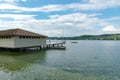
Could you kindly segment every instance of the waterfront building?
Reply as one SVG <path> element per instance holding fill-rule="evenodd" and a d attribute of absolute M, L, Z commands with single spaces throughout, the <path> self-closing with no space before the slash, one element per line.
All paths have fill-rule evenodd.
<path fill-rule="evenodd" d="M 21 48 L 27 48 L 32 47 L 41 46 L 46 44 L 46 40 L 47 36 L 32 32 L 21 29 L 11 29 L 7 30 L 4 30 L 0 31 L 0 47 L 3 48 L 10 48 L 14 49 Z"/>

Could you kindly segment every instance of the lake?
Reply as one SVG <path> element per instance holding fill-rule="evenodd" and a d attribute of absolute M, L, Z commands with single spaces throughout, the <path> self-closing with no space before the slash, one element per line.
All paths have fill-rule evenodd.
<path fill-rule="evenodd" d="M 0 80 L 120 80 L 120 41 L 96 41 L 84 40 L 86 41 L 81 40 L 77 41 L 79 43 L 70 43 L 73 42 L 69 40 L 66 44 L 67 49 L 65 50 L 55 50 L 37 51 L 17 52 L 10 52 L 0 51 Z"/>

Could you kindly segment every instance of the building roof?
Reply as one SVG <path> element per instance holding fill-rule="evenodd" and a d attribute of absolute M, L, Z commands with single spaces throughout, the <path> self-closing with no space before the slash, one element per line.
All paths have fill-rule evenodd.
<path fill-rule="evenodd" d="M 28 31 L 21 29 L 17 29 L 19 28 L 15 29 L 3 30 L 0 31 L 0 36 L 23 36 L 36 37 L 44 37 L 42 38 L 46 37 L 47 37 L 47 36 L 36 33 Z"/>

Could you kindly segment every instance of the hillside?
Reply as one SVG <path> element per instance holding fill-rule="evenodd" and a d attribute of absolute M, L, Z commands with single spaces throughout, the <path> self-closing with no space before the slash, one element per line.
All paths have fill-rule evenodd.
<path fill-rule="evenodd" d="M 120 34 L 105 34 L 101 35 L 85 35 L 72 37 L 58 37 L 60 38 L 56 37 L 50 37 L 47 39 L 53 39 L 64 40 L 62 39 L 69 40 L 120 40 Z"/>

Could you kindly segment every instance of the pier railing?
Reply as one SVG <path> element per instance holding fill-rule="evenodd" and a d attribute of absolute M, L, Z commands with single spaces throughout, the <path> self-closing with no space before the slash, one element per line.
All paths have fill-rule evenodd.
<path fill-rule="evenodd" d="M 58 42 L 47 42 L 46 45 L 51 49 L 66 49 L 65 45 L 64 47 L 65 42 L 64 41 L 60 42 L 56 41 Z"/>

